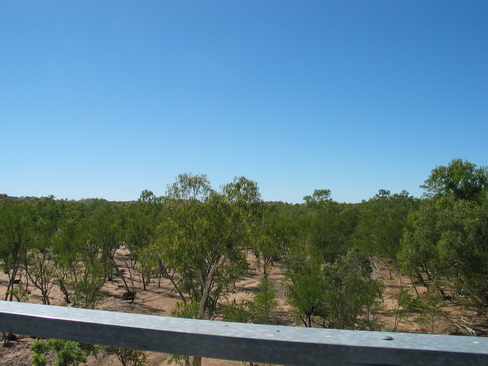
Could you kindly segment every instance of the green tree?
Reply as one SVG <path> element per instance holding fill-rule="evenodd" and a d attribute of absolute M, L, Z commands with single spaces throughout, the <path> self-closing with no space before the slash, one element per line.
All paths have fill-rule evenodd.
<path fill-rule="evenodd" d="M 334 263 L 339 256 L 345 253 L 352 244 L 352 237 L 358 221 L 358 212 L 354 206 L 345 204 L 340 204 L 332 200 L 323 201 L 319 204 L 313 203 L 312 206 L 306 205 L 309 210 L 307 217 L 302 222 L 303 227 L 302 230 L 307 252 L 310 256 L 319 262 L 324 263 Z"/>
<path fill-rule="evenodd" d="M 263 272 L 264 277 L 268 277 L 270 269 L 276 261 L 280 261 L 284 257 L 286 257 L 293 243 L 297 241 L 301 234 L 301 229 L 304 215 L 300 206 L 296 206 L 282 203 L 268 203 L 263 205 L 263 219 L 258 226 L 253 229 L 254 235 L 252 250 Z"/>
<path fill-rule="evenodd" d="M 373 328 L 374 324 L 371 315 L 381 296 L 381 284 L 370 276 L 372 271 L 367 257 L 363 256 L 355 249 L 351 249 L 344 255 L 339 256 L 333 263 L 319 263 L 308 256 L 297 254 L 296 258 L 291 260 L 287 265 L 288 291 L 288 298 L 291 304 L 296 310 L 297 315 L 305 326 L 312 327 L 315 322 L 323 327 L 343 329 L 362 329 Z"/>
<path fill-rule="evenodd" d="M 54 285 L 59 277 L 59 271 L 53 259 L 53 254 L 52 249 L 49 247 L 41 249 L 32 248 L 27 255 L 26 266 L 26 273 L 32 284 L 41 291 L 42 301 L 45 304 L 50 305 L 50 298 L 49 296 Z"/>
<path fill-rule="evenodd" d="M 242 275 L 247 263 L 243 250 L 251 246 L 250 229 L 260 217 L 261 207 L 261 200 L 257 184 L 243 177 L 235 178 L 233 182 L 222 186 L 220 191 L 213 190 L 205 175 L 181 174 L 173 185 L 168 186 L 162 221 L 158 229 L 158 235 L 153 246 L 154 254 L 158 256 L 171 277 L 174 285 L 181 297 L 183 305 L 179 306 L 175 314 L 202 319 L 213 319 L 219 298 L 229 290 Z M 200 364 L 200 358 L 194 358 L 194 365 Z"/>
<path fill-rule="evenodd" d="M 459 159 L 455 159 L 450 162 L 448 166 L 439 166 L 433 169 L 429 177 L 421 187 L 427 190 L 427 197 L 438 196 L 453 196 L 457 199 L 472 200 L 477 200 L 481 195 L 485 193 L 488 186 L 488 167 L 478 167 L 473 163 Z"/>
<path fill-rule="evenodd" d="M 8 275 L 8 282 L 5 296 L 5 300 L 13 300 L 13 294 L 14 284 L 21 268 L 25 261 L 28 249 L 32 240 L 32 217 L 29 202 L 6 200 L 0 200 L 0 258 L 2 262 L 3 271 Z"/>
<path fill-rule="evenodd" d="M 111 282 L 114 270 L 122 280 L 126 289 L 126 292 L 132 299 L 134 295 L 134 289 L 130 287 L 118 266 L 115 260 L 115 253 L 122 243 L 123 237 L 123 232 L 121 208 L 118 205 L 110 203 L 104 200 L 95 200 L 90 205 L 90 215 L 82 222 L 86 227 L 86 232 L 88 236 L 87 246 L 91 247 L 94 252 L 98 252 L 101 262 L 105 268 L 105 278 Z"/>
<path fill-rule="evenodd" d="M 424 201 L 422 207 L 409 218 L 412 222 L 411 228 L 405 232 L 402 242 L 402 249 L 399 255 L 400 262 L 405 273 L 416 276 L 426 287 L 436 290 L 443 296 L 459 296 L 482 313 L 487 310 L 488 288 L 488 224 L 488 200 L 478 201 L 461 200 L 451 196 Z"/>
<path fill-rule="evenodd" d="M 57 202 L 52 196 L 36 200 L 32 202 L 35 206 L 32 217 L 33 222 L 32 243 L 25 262 L 25 271 L 27 276 L 32 284 L 41 291 L 43 304 L 50 304 L 50 300 L 49 295 L 55 283 L 59 277 L 59 270 L 54 259 L 53 246 L 54 237 L 59 228 L 60 222 L 62 218 L 62 213 L 66 205 L 63 201 Z"/>
<path fill-rule="evenodd" d="M 324 294 L 326 298 L 325 307 L 325 323 L 328 328 L 347 329 L 374 329 L 376 324 L 373 312 L 377 309 L 382 293 L 382 287 L 380 283 L 372 277 L 372 269 L 368 258 L 362 255 L 355 249 L 350 249 L 339 261 L 322 265 L 321 270 L 324 277 Z"/>
<path fill-rule="evenodd" d="M 401 250 L 398 254 L 400 265 L 403 272 L 413 278 L 424 287 L 430 288 L 434 288 L 444 294 L 444 283 L 443 281 L 446 277 L 446 273 L 452 266 L 444 260 L 446 257 L 441 255 L 438 244 L 441 238 L 443 229 L 440 223 L 444 212 L 449 212 L 452 210 L 453 198 L 446 198 L 435 200 L 424 200 L 419 210 L 412 213 L 409 217 L 409 228 L 405 232 L 401 242 Z"/>
<path fill-rule="evenodd" d="M 54 260 L 60 271 L 58 281 L 60 288 L 64 295 L 66 303 L 72 302 L 73 306 L 87 308 L 94 308 L 101 299 L 103 295 L 100 289 L 105 282 L 106 270 L 106 264 L 101 257 L 100 249 L 96 242 L 91 241 L 92 235 L 90 231 L 91 227 L 87 221 L 89 213 L 87 211 L 87 206 L 75 204 L 70 208 L 65 217 L 60 224 L 59 228 L 53 240 L 53 246 Z"/>
<path fill-rule="evenodd" d="M 359 222 L 354 232 L 355 241 L 364 254 L 377 258 L 386 264 L 390 269 L 390 266 L 399 267 L 397 257 L 401 247 L 401 241 L 404 231 L 407 227 L 407 216 L 419 208 L 419 200 L 411 196 L 405 190 L 398 194 L 392 194 L 386 190 L 380 190 L 375 196 L 368 201 L 361 204 L 361 212 L 359 218 Z"/>
<path fill-rule="evenodd" d="M 488 289 L 486 285 L 488 270 L 486 266 L 488 244 L 486 238 L 488 233 L 486 225 L 486 214 L 488 198 L 486 194 L 488 185 L 488 169 L 456 158 L 446 166 L 435 167 L 423 186 L 427 191 L 426 197 L 418 211 L 411 214 L 409 218 L 410 226 L 405 232 L 402 241 L 402 248 L 398 255 L 403 271 L 408 274 L 415 277 L 425 286 L 438 292 L 445 297 L 448 289 L 453 297 L 455 293 L 462 294 L 462 298 L 472 304 L 480 311 L 484 312 L 487 306 Z"/>
<path fill-rule="evenodd" d="M 303 208 L 305 214 L 301 218 L 301 233 L 292 245 L 285 260 L 289 302 L 296 309 L 296 314 L 305 326 L 310 327 L 316 324 L 324 327 L 354 329 L 359 328 L 363 329 L 371 326 L 369 315 L 381 295 L 381 286 L 372 277 L 372 270 L 368 258 L 353 247 L 353 236 L 358 222 L 359 212 L 357 205 L 340 204 L 332 200 L 328 190 L 316 190 L 313 195 L 305 197 L 306 204 Z"/>
<path fill-rule="evenodd" d="M 254 237 L 252 249 L 257 261 L 263 272 L 264 277 L 267 278 L 269 274 L 270 269 L 273 265 L 275 261 L 281 257 L 280 244 L 276 237 L 273 225 L 270 221 L 266 221 L 261 225 L 256 227 L 254 231 Z"/>
<path fill-rule="evenodd" d="M 81 223 L 85 215 L 85 203 L 70 202 L 65 209 L 65 214 L 59 225 L 58 229 L 54 235 L 52 245 L 55 263 L 59 270 L 58 279 L 58 283 L 63 294 L 66 304 L 71 303 L 71 295 L 67 288 L 75 288 L 83 268 L 81 257 L 86 254 L 91 254 L 84 251 L 87 239 L 83 225 Z"/>
<path fill-rule="evenodd" d="M 242 323 L 247 323 L 251 321 L 252 317 L 249 307 L 249 302 L 244 300 L 239 301 L 239 302 L 234 299 L 229 303 L 222 303 L 220 304 L 222 316 L 223 321 L 226 321 Z"/>
<path fill-rule="evenodd" d="M 265 324 L 271 324 L 271 315 L 273 311 L 278 305 L 276 298 L 277 291 L 272 281 L 268 277 L 263 277 L 259 284 L 258 288 L 254 290 L 254 299 L 250 303 L 250 311 L 254 323 Z"/>
<path fill-rule="evenodd" d="M 146 290 L 146 287 L 150 280 L 151 275 L 157 272 L 158 262 L 150 252 L 149 247 L 155 236 L 160 212 L 162 208 L 161 200 L 153 195 L 151 191 L 146 190 L 141 193 L 141 196 L 137 202 L 132 204 L 125 208 L 123 235 L 125 244 L 129 250 L 133 267 L 137 264 L 141 274 L 142 279 L 143 289 Z M 132 269 L 128 268 L 129 272 Z"/>
<path fill-rule="evenodd" d="M 286 273 L 288 290 L 287 293 L 289 303 L 294 307 L 297 318 L 302 322 L 305 327 L 312 327 L 314 317 L 324 318 L 326 316 L 325 309 L 325 303 L 326 301 L 324 287 L 324 279 L 320 269 L 320 265 L 313 261 L 303 253 L 297 252 L 291 252 L 286 261 Z"/>
<path fill-rule="evenodd" d="M 424 309 L 423 304 L 420 298 L 413 296 L 410 292 L 408 288 L 400 286 L 399 291 L 395 296 L 397 303 L 396 308 L 392 311 L 395 316 L 394 321 L 393 331 L 396 332 L 400 323 L 403 321 L 410 323 L 412 322 L 407 318 L 412 315 L 412 312 L 420 313 Z"/>
<path fill-rule="evenodd" d="M 314 190 L 314 192 L 312 195 L 308 195 L 304 197 L 303 198 L 307 205 L 312 206 L 317 206 L 325 204 L 331 200 L 331 191 L 328 189 L 323 189 L 319 190 Z"/>

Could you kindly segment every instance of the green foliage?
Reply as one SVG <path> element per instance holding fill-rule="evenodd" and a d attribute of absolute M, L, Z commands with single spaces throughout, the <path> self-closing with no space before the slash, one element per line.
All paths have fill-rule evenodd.
<path fill-rule="evenodd" d="M 84 268 L 76 283 L 71 283 L 73 291 L 72 301 L 73 303 L 73 307 L 77 307 L 94 309 L 104 296 L 103 292 L 100 290 L 105 282 L 104 276 L 105 274 L 103 266 L 99 259 L 97 259 L 90 263 L 86 263 Z"/>
<path fill-rule="evenodd" d="M 315 190 L 313 194 L 312 195 L 308 195 L 304 197 L 303 198 L 307 205 L 316 206 L 318 206 L 322 204 L 326 204 L 330 199 L 331 201 L 331 191 L 328 189 L 323 189 L 319 190 Z"/>
<path fill-rule="evenodd" d="M 268 276 L 270 268 L 272 267 L 275 261 L 280 259 L 281 256 L 280 243 L 274 236 L 274 228 L 271 222 L 268 221 L 257 227 L 253 231 L 254 241 L 252 249 L 260 266 L 262 269 L 264 276 Z"/>
<path fill-rule="evenodd" d="M 147 357 L 144 351 L 127 348 L 113 347 L 106 347 L 105 350 L 108 354 L 112 354 L 116 355 L 116 356 L 123 366 L 144 366 L 148 364 Z"/>
<path fill-rule="evenodd" d="M 446 291 L 450 291 L 452 296 L 460 295 L 461 299 L 481 312 L 487 311 L 488 281 L 488 225 L 488 199 L 477 202 L 465 200 L 459 200 L 451 196 L 424 201 L 420 209 L 409 218 L 411 222 L 411 228 L 405 232 L 399 259 L 404 272 L 417 278 L 424 286 L 432 288 L 444 296 Z"/>
<path fill-rule="evenodd" d="M 123 221 L 124 219 L 123 228 L 123 236 L 124 242 L 130 251 L 130 253 L 137 257 L 149 244 L 155 231 L 155 219 L 144 212 L 145 210 L 144 204 L 136 203 L 128 206 L 125 210 Z"/>
<path fill-rule="evenodd" d="M 0 258 L 2 262 L 2 270 L 7 274 L 9 279 L 6 292 L 5 299 L 12 301 L 14 295 L 11 291 L 22 264 L 23 264 L 27 255 L 28 248 L 31 243 L 33 234 L 32 229 L 32 219 L 31 208 L 28 204 L 21 201 L 1 200 L 0 203 Z"/>
<path fill-rule="evenodd" d="M 408 322 L 408 317 L 413 313 L 418 313 L 422 312 L 423 308 L 423 304 L 419 298 L 412 295 L 407 288 L 401 286 L 397 295 L 394 296 L 397 301 L 397 305 L 393 312 L 395 316 L 394 325 L 393 331 L 397 331 L 398 326 L 400 322 L 407 320 Z"/>
<path fill-rule="evenodd" d="M 62 219 L 58 222 L 58 227 L 51 240 L 52 261 L 57 271 L 56 281 L 64 295 L 66 303 L 74 302 L 74 306 L 88 308 L 94 308 L 102 296 L 100 289 L 105 282 L 106 270 L 106 262 L 102 259 L 100 247 L 93 238 L 92 230 L 95 230 L 90 224 L 91 219 L 87 217 L 93 213 L 94 209 L 85 204 L 81 204 L 77 202 L 63 203 L 66 207 Z M 95 205 L 100 205 L 99 201 L 95 201 Z"/>
<path fill-rule="evenodd" d="M 407 288 L 400 287 L 400 291 L 395 297 L 397 301 L 397 306 L 394 311 L 395 319 L 394 327 L 393 331 L 396 331 L 399 324 L 403 321 L 410 324 L 415 322 L 424 326 L 427 333 L 432 334 L 440 334 L 445 332 L 451 328 L 451 321 L 448 321 L 448 313 L 442 309 L 444 304 L 442 298 L 431 292 L 426 294 L 421 297 L 417 297 L 412 295 Z"/>
<path fill-rule="evenodd" d="M 27 256 L 26 266 L 26 272 L 32 284 L 41 291 L 43 303 L 49 305 L 50 301 L 49 295 L 53 287 L 56 280 L 60 277 L 60 272 L 53 258 L 54 256 L 51 247 L 47 247 L 40 250 L 36 248 L 31 249 Z"/>
<path fill-rule="evenodd" d="M 276 292 L 272 281 L 265 277 L 259 283 L 258 289 L 254 290 L 254 299 L 249 304 L 250 312 L 254 323 L 265 324 L 271 324 L 271 313 L 278 305 L 276 298 Z"/>
<path fill-rule="evenodd" d="M 125 280 L 126 290 L 127 294 L 135 295 L 136 291 L 136 287 L 134 281 L 134 271 L 137 267 L 140 273 L 143 287 L 143 290 L 147 290 L 147 286 L 150 282 L 150 278 L 158 273 L 158 264 L 157 260 L 149 251 L 149 246 L 155 235 L 156 230 L 159 201 L 151 195 L 151 198 L 145 197 L 146 201 L 141 200 L 128 206 L 120 213 L 122 224 L 120 229 L 123 242 L 119 243 L 128 251 L 128 256 L 125 257 L 125 269 L 130 281 L 131 286 L 129 288 L 129 282 Z M 115 261 L 112 261 L 114 268 L 119 275 L 124 278 Z M 149 190 L 146 194 L 152 194 Z"/>
<path fill-rule="evenodd" d="M 360 254 L 357 250 L 351 249 L 344 256 L 340 256 L 334 263 L 318 263 L 306 256 L 297 257 L 298 260 L 288 264 L 287 275 L 289 282 L 289 289 L 288 296 L 290 303 L 296 310 L 298 316 L 307 327 L 313 326 L 314 317 L 319 318 L 322 326 L 330 328 L 347 329 L 372 329 L 375 325 L 371 316 L 373 310 L 378 304 L 382 288 L 380 284 L 371 277 L 371 268 L 368 259 Z"/>
<path fill-rule="evenodd" d="M 318 205 L 306 206 L 309 209 L 307 217 L 303 219 L 303 239 L 305 240 L 306 250 L 311 257 L 319 263 L 334 263 L 338 257 L 342 255 L 346 252 L 352 241 L 352 236 L 355 230 L 357 223 L 358 212 L 353 206 L 345 204 L 340 204 L 331 200 L 327 200 Z"/>
<path fill-rule="evenodd" d="M 229 303 L 220 303 L 222 318 L 225 321 L 235 322 L 242 323 L 247 323 L 251 321 L 252 315 L 249 309 L 248 302 L 244 301 L 236 302 L 238 301 L 234 300 Z"/>
<path fill-rule="evenodd" d="M 485 193 L 488 186 L 488 167 L 481 167 L 477 168 L 477 165 L 461 159 L 455 159 L 450 162 L 448 166 L 439 166 L 433 169 L 429 177 L 421 187 L 427 190 L 429 197 L 436 196 L 452 196 L 457 199 L 470 200 L 477 200 Z"/>
<path fill-rule="evenodd" d="M 242 274 L 247 265 L 243 250 L 251 244 L 250 229 L 260 217 L 261 200 L 255 183 L 244 178 L 235 178 L 233 182 L 223 186 L 220 192 L 213 191 L 205 175 L 197 176 L 182 173 L 173 185 L 169 186 L 163 213 L 164 219 L 158 228 L 157 240 L 152 247 L 153 252 L 163 263 L 183 301 L 200 304 L 197 318 L 213 319 L 218 300 L 227 289 L 235 283 Z"/>
<path fill-rule="evenodd" d="M 168 365 L 175 364 L 183 365 L 188 366 L 190 365 L 190 356 L 184 355 L 172 355 L 170 359 L 168 361 Z"/>
<path fill-rule="evenodd" d="M 312 316 L 325 317 L 324 305 L 326 300 L 324 290 L 323 277 L 320 270 L 320 266 L 315 263 L 309 258 L 302 254 L 294 253 L 294 258 L 288 257 L 287 262 L 287 277 L 289 282 L 288 286 L 288 302 L 295 308 L 297 317 L 301 320 L 306 327 L 312 327 Z"/>
<path fill-rule="evenodd" d="M 287 256 L 291 246 L 293 246 L 301 235 L 300 231 L 302 221 L 304 216 L 300 206 L 296 206 L 284 204 L 264 204 L 263 220 L 259 225 L 255 225 L 252 229 L 253 241 L 252 250 L 256 257 L 265 277 L 269 275 L 270 268 L 278 261 Z"/>
<path fill-rule="evenodd" d="M 379 286 L 376 281 L 371 282 L 371 270 L 368 259 L 355 250 L 351 249 L 353 235 L 357 225 L 359 212 L 357 206 L 337 203 L 330 199 L 330 192 L 326 190 L 314 192 L 313 196 L 306 198 L 307 204 L 304 208 L 304 214 L 301 218 L 301 232 L 290 246 L 285 260 L 286 272 L 288 280 L 288 299 L 290 303 L 296 310 L 296 314 L 305 326 L 310 327 L 319 320 L 322 326 L 344 328 L 366 328 L 366 323 L 360 324 L 372 307 L 379 295 Z M 356 293 L 356 287 L 360 287 L 359 298 Z M 352 296 L 350 302 L 346 301 L 346 296 Z M 345 308 L 347 312 L 341 312 L 339 308 Z"/>
<path fill-rule="evenodd" d="M 112 280 L 112 270 L 119 271 L 114 259 L 115 251 L 118 249 L 123 238 L 122 231 L 122 217 L 119 206 L 110 203 L 104 200 L 95 200 L 89 205 L 91 213 L 83 223 L 86 227 L 87 238 L 90 246 L 99 254 L 105 270 L 105 275 L 108 280 Z M 126 290 L 130 292 L 130 289 L 124 279 Z"/>
<path fill-rule="evenodd" d="M 326 298 L 325 309 L 327 316 L 325 320 L 328 328 L 349 329 L 372 329 L 375 325 L 371 316 L 381 296 L 382 288 L 381 284 L 371 277 L 372 271 L 368 258 L 359 254 L 357 250 L 350 250 L 341 260 L 334 264 L 326 264 L 322 265 L 322 271 L 324 278 L 324 290 Z"/>
<path fill-rule="evenodd" d="M 235 300 L 229 303 L 220 303 L 223 321 L 227 321 L 246 323 L 251 322 L 261 324 L 271 324 L 271 316 L 272 312 L 278 305 L 276 298 L 276 291 L 272 282 L 268 278 L 264 277 L 261 281 L 257 289 L 253 290 L 254 298 L 251 300 L 238 302 Z"/>
<path fill-rule="evenodd" d="M 50 348 L 45 340 L 41 339 L 37 339 L 31 346 L 30 348 L 32 352 L 32 357 L 31 361 L 33 366 L 45 366 L 47 363 L 47 359 L 46 355 L 48 352 Z"/>
<path fill-rule="evenodd" d="M 171 311 L 170 315 L 174 317 L 185 318 L 192 319 L 197 317 L 198 316 L 199 308 L 199 304 L 196 302 L 179 302 L 174 305 L 176 306 L 171 310 Z"/>
<path fill-rule="evenodd" d="M 405 231 L 402 241 L 402 248 L 398 255 L 399 262 L 404 273 L 414 277 L 422 284 L 428 288 L 429 284 L 425 282 L 425 277 L 428 281 L 438 283 L 441 277 L 440 273 L 445 266 L 442 262 L 436 245 L 440 238 L 440 233 L 437 226 L 438 207 L 441 202 L 432 202 L 428 201 L 423 203 L 420 209 L 409 217 L 410 229 Z"/>
<path fill-rule="evenodd" d="M 446 324 L 447 313 L 442 309 L 443 303 L 442 298 L 431 293 L 429 293 L 421 298 L 421 302 L 419 316 L 415 320 L 424 326 L 426 330 L 429 334 L 439 334 L 443 333 L 450 328 L 449 323 Z"/>
<path fill-rule="evenodd" d="M 30 348 L 33 353 L 32 360 L 32 366 L 45 366 L 48 360 L 47 355 L 51 351 L 55 354 L 53 366 L 75 366 L 85 362 L 90 354 L 96 355 L 98 351 L 98 346 L 76 342 L 53 339 L 43 340 L 45 339 L 37 339 Z"/>
<path fill-rule="evenodd" d="M 419 208 L 419 200 L 411 196 L 405 190 L 398 194 L 390 194 L 390 191 L 385 190 L 381 190 L 373 198 L 362 204 L 361 212 L 357 226 L 354 235 L 355 241 L 362 252 L 366 255 L 379 257 L 384 263 L 397 267 L 397 258 L 398 254 L 401 249 L 401 241 L 404 231 L 408 226 L 407 216 Z"/>
<path fill-rule="evenodd" d="M 486 315 L 488 309 L 488 169 L 459 159 L 451 161 L 447 167 L 435 167 L 423 186 L 428 191 L 422 200 L 417 200 L 404 191 L 395 195 L 381 189 L 373 198 L 360 204 L 343 204 L 333 201 L 329 190 L 316 190 L 312 195 L 304 197 L 305 204 L 293 205 L 284 203 L 263 204 L 256 183 L 240 176 L 217 190 L 211 187 L 206 175 L 182 174 L 169 186 L 165 197 L 156 197 L 151 191 L 143 191 L 138 201 L 126 206 L 95 199 L 90 204 L 55 200 L 52 196 L 28 201 L 0 200 L 0 265 L 8 277 L 6 299 L 27 300 L 27 286 L 13 285 L 21 274 L 40 290 L 44 302 L 49 303 L 50 288 L 59 285 L 66 302 L 78 307 L 95 308 L 103 295 L 100 289 L 115 271 L 132 291 L 114 260 L 115 251 L 123 244 L 131 255 L 127 263 L 127 271 L 138 268 L 143 276 L 143 286 L 149 283 L 151 275 L 162 274 L 171 281 L 181 301 L 171 314 L 191 318 L 214 319 L 220 303 L 247 269 L 246 255 L 252 251 L 257 256 L 265 277 L 251 301 L 220 304 L 223 318 L 236 321 L 270 323 L 276 290 L 266 278 L 275 261 L 280 261 L 286 268 L 288 299 L 304 325 L 364 329 L 373 327 L 370 316 L 377 303 L 382 287 L 372 278 L 369 260 L 381 259 L 389 265 L 394 265 L 430 290 L 426 300 L 418 300 L 408 293 L 399 293 L 396 314 L 400 322 L 416 313 L 429 331 L 438 330 L 442 315 L 440 298 L 448 295 Z M 43 364 L 41 351 L 36 362 Z"/>
<path fill-rule="evenodd" d="M 18 302 L 28 302 L 28 292 L 27 292 L 25 287 L 20 284 L 16 284 L 8 291 L 7 291 L 6 295 L 11 295 Z"/>

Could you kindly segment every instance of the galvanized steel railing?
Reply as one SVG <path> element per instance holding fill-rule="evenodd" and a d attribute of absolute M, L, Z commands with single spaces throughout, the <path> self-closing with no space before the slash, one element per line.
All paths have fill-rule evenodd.
<path fill-rule="evenodd" d="M 95 344 L 202 357 L 283 365 L 447 365 L 488 365 L 488 338 L 342 330 L 261 325 L 198 320 L 82 309 L 34 304 L 0 301 L 0 332 L 13 333 L 49 338 L 54 338 Z"/>

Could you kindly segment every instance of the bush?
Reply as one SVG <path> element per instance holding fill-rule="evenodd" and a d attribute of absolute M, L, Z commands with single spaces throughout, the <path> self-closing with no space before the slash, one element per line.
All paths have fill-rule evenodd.
<path fill-rule="evenodd" d="M 147 365 L 147 358 L 144 352 L 140 350 L 130 349 L 131 348 L 110 347 L 106 347 L 105 351 L 109 354 L 115 354 L 123 366 L 143 366 Z"/>
<path fill-rule="evenodd" d="M 55 353 L 53 366 L 75 366 L 85 362 L 90 354 L 96 354 L 99 348 L 95 345 L 81 343 L 77 342 L 53 339 L 43 340 L 45 339 L 37 339 L 30 348 L 33 353 L 32 360 L 32 366 L 46 366 L 48 359 L 47 355 L 51 352 Z"/>

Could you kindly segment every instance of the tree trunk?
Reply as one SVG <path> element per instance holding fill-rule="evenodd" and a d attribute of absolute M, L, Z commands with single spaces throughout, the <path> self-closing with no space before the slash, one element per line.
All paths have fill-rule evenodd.
<path fill-rule="evenodd" d="M 16 278 L 18 270 L 18 266 L 14 266 L 11 277 L 10 277 L 6 292 L 5 297 L 5 301 L 13 301 L 13 292 L 14 282 Z M 10 300 L 9 298 L 10 296 Z"/>
<path fill-rule="evenodd" d="M 220 257 L 218 257 L 212 266 L 206 278 L 205 277 L 204 289 L 201 300 L 197 319 L 203 319 L 205 314 L 206 305 L 211 285 L 217 269 L 219 265 L 220 261 Z M 202 357 L 198 356 L 194 356 L 192 366 L 201 366 L 202 362 Z"/>
<path fill-rule="evenodd" d="M 217 269 L 220 261 L 220 257 L 218 257 L 212 266 L 210 271 L 205 280 L 204 286 L 204 290 L 202 296 L 199 309 L 198 319 L 203 319 L 207 301 L 210 289 L 212 283 Z"/>

